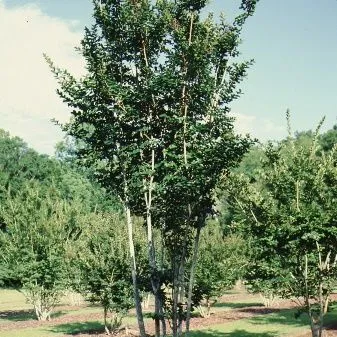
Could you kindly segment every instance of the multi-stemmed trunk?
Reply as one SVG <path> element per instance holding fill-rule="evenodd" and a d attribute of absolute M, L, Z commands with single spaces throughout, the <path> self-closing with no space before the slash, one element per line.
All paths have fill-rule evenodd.
<path fill-rule="evenodd" d="M 141 299 L 140 297 L 137 279 L 136 260 L 135 256 L 135 252 L 133 238 L 133 228 L 132 223 L 131 212 L 129 207 L 128 200 L 126 200 L 125 205 L 125 210 L 127 222 L 129 245 L 130 256 L 131 270 L 133 285 L 133 289 L 135 305 L 138 324 L 140 335 L 141 337 L 145 337 L 146 335 L 144 322 L 141 303 Z"/>
<path fill-rule="evenodd" d="M 50 319 L 51 314 L 51 310 L 43 307 L 37 304 L 34 304 L 34 308 L 36 316 L 39 321 L 49 321 Z"/>
<path fill-rule="evenodd" d="M 184 238 L 181 251 L 174 250 L 171 252 L 172 256 L 173 285 L 172 290 L 172 326 L 172 333 L 173 337 L 181 337 L 183 330 L 183 325 L 185 305 L 185 272 L 187 253 L 188 227 L 184 228 Z"/>
<path fill-rule="evenodd" d="M 190 273 L 188 291 L 187 301 L 186 318 L 186 335 L 188 335 L 190 328 L 190 324 L 192 305 L 192 299 L 194 282 L 195 276 L 195 272 L 197 263 L 199 246 L 201 229 L 203 223 L 200 221 L 197 228 L 197 231 L 194 243 L 194 246 L 192 259 Z"/>
<path fill-rule="evenodd" d="M 310 323 L 311 327 L 312 337 L 321 337 L 322 335 L 322 322 L 313 318 L 314 317 L 310 317 Z"/>
<path fill-rule="evenodd" d="M 122 322 L 123 316 L 121 315 L 117 312 L 112 312 L 107 308 L 109 307 L 104 307 L 104 321 L 105 331 L 107 335 L 112 335 L 116 333 L 120 328 L 122 324 Z M 107 317 L 109 316 L 109 312 L 111 317 Z"/>
<path fill-rule="evenodd" d="M 329 272 L 336 267 L 337 257 L 336 253 L 334 260 L 330 261 L 332 255 L 330 250 L 326 255 L 324 260 L 323 258 L 320 244 L 317 241 L 316 243 L 318 258 L 318 292 L 317 297 L 318 303 L 318 312 L 312 308 L 312 304 L 310 303 L 309 282 L 309 273 L 308 256 L 309 255 L 305 254 L 304 259 L 304 270 L 303 277 L 304 275 L 305 293 L 305 304 L 310 321 L 310 325 L 312 334 L 312 337 L 322 337 L 323 333 L 324 317 L 327 312 L 328 308 L 330 291 L 328 286 L 324 292 L 324 274 Z"/>
<path fill-rule="evenodd" d="M 27 299 L 27 301 L 33 305 L 36 316 L 39 321 L 50 321 L 52 312 L 58 302 L 61 295 L 60 291 L 54 290 L 46 290 L 41 286 L 37 286 L 23 291 Z"/>

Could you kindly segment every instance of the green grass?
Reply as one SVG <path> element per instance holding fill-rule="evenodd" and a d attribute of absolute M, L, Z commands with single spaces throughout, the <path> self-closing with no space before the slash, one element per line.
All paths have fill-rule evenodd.
<path fill-rule="evenodd" d="M 32 309 L 31 305 L 26 303 L 26 301 L 24 295 L 18 291 L 11 289 L 1 289 L 0 292 L 0 311 L 17 310 Z"/>
<path fill-rule="evenodd" d="M 13 321 L 26 321 L 30 320 L 35 319 L 32 306 L 26 302 L 24 295 L 18 291 L 11 289 L 2 289 L 0 292 L 0 331 L 1 329 L 1 325 Z"/>
<path fill-rule="evenodd" d="M 256 301 L 256 299 L 250 299 L 243 301 L 241 300 L 237 302 L 236 301 L 228 302 L 215 303 L 211 308 L 211 311 L 217 311 L 218 309 L 225 310 L 237 309 L 249 307 L 263 307 L 263 304 L 260 302 Z"/>
<path fill-rule="evenodd" d="M 0 331 L 0 337 L 59 337 L 67 335 L 71 336 L 72 335 L 79 333 L 101 330 L 104 331 L 104 327 L 103 323 L 96 321 L 89 321 L 87 322 L 71 323 L 55 325 L 56 326 L 42 326 L 35 328 L 19 329 L 16 331 Z"/>
<path fill-rule="evenodd" d="M 11 289 L 2 289 L 0 292 L 0 332 L 1 330 L 1 326 L 12 322 L 27 321 L 36 320 L 35 314 L 33 308 L 32 304 L 27 304 L 24 295 L 18 291 Z M 103 311 L 100 307 L 96 306 L 89 305 L 84 307 L 79 307 L 74 310 L 58 310 L 59 307 L 68 304 L 63 300 L 55 309 L 51 316 L 52 319 L 57 317 L 73 315 L 78 316 L 85 314 L 94 313 L 99 313 Z"/>
<path fill-rule="evenodd" d="M 40 327 L 38 328 L 21 329 L 14 331 L 15 330 L 7 331 L 1 331 L 0 329 L 0 337 L 60 337 L 65 335 L 62 333 L 57 333 L 46 330 L 46 328 Z"/>
<path fill-rule="evenodd" d="M 75 334 L 83 332 L 87 332 L 100 330 L 104 331 L 104 325 L 102 322 L 96 321 L 88 321 L 86 322 L 78 322 L 62 324 L 57 325 L 50 328 L 49 331 L 56 333 L 68 334 L 69 335 Z"/>
<path fill-rule="evenodd" d="M 34 328 L 28 328 L 13 330 L 5 330 L 1 331 L 1 326 L 11 322 L 28 321 L 35 319 L 31 306 L 26 304 L 24 296 L 19 292 L 12 290 L 0 290 L 0 337 L 57 337 L 70 336 L 79 333 L 101 330 L 103 331 L 103 323 L 94 318 L 84 322 L 57 323 L 52 321 L 50 323 L 38 326 Z M 192 337 L 279 337 L 292 336 L 309 330 L 308 318 L 304 315 L 297 319 L 294 318 L 295 309 L 291 309 L 264 315 L 259 315 L 249 318 L 215 325 L 214 326 L 204 329 L 191 332 Z M 244 298 L 240 298 L 234 301 L 218 303 L 212 308 L 212 311 L 220 311 L 237 309 L 255 306 L 262 306 L 257 297 L 250 297 Z M 84 314 L 102 312 L 102 309 L 96 306 L 87 305 L 74 310 L 66 310 L 60 307 L 60 310 L 55 310 L 54 317 L 66 316 L 73 315 L 80 316 Z M 326 323 L 328 324 L 337 320 L 337 305 L 333 311 L 328 314 L 326 318 Z M 136 319 L 133 315 L 125 318 L 125 323 L 132 325 L 136 325 Z"/>
<path fill-rule="evenodd" d="M 291 336 L 305 332 L 310 331 L 308 316 L 302 315 L 296 319 L 294 315 L 297 310 L 293 309 L 291 310 L 281 310 L 280 312 L 266 315 L 259 315 L 254 317 L 216 325 L 206 329 L 193 331 L 191 334 L 192 337 L 272 337 Z M 335 311 L 328 314 L 325 319 L 326 325 L 337 320 L 337 312 Z"/>
<path fill-rule="evenodd" d="M 74 334 L 79 332 L 94 331 L 98 329 L 104 330 L 104 325 L 95 318 L 92 319 L 85 322 L 76 322 L 61 324 L 57 324 L 52 321 L 46 325 L 42 325 L 34 328 L 26 328 L 14 330 L 5 330 L 1 331 L 1 326 L 14 322 L 31 321 L 36 319 L 34 313 L 32 305 L 27 304 L 23 294 L 13 289 L 0 289 L 0 337 L 55 337 Z M 55 309 L 52 318 L 71 316 L 79 316 L 88 314 L 99 313 L 103 315 L 101 307 L 87 304 L 88 305 L 69 310 L 58 310 L 59 307 L 68 304 L 65 298 Z M 133 316 L 125 317 L 124 322 L 130 324 L 136 324 L 136 318 Z"/>
<path fill-rule="evenodd" d="M 209 336 L 220 337 L 251 337 L 255 336 L 266 337 L 274 337 L 285 336 L 291 333 L 295 333 L 303 331 L 307 326 L 307 321 L 303 318 L 296 320 L 294 317 L 294 310 L 285 310 L 280 312 L 266 315 L 261 315 L 247 319 L 240 320 L 212 326 L 212 328 L 193 332 L 192 337 L 205 337 Z"/>
<path fill-rule="evenodd" d="M 256 295 L 246 294 L 241 291 L 242 292 L 236 291 L 229 291 L 225 293 L 227 294 L 225 295 L 239 295 L 239 298 L 233 301 L 233 299 L 232 298 L 226 299 L 226 296 L 223 297 L 223 301 L 221 302 L 217 302 L 211 306 L 211 312 L 216 312 L 235 309 L 238 309 L 246 307 L 256 307 L 263 306 L 263 304 L 259 296 Z M 241 296 L 243 295 L 248 295 L 246 296 Z"/>

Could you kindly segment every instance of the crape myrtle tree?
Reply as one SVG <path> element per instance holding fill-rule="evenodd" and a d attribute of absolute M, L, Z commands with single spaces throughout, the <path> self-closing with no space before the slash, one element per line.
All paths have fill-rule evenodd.
<path fill-rule="evenodd" d="M 122 319 L 133 305 L 132 286 L 130 270 L 130 264 L 128 263 L 127 234 L 122 217 L 116 214 L 111 214 L 91 213 L 83 217 L 80 235 L 69 250 L 69 253 L 72 257 L 71 269 L 73 277 L 72 283 L 72 287 L 92 303 L 100 303 L 104 310 L 104 321 L 107 334 L 111 334 L 117 332 L 122 323 Z M 146 254 L 146 249 L 143 249 L 143 255 Z"/>
<path fill-rule="evenodd" d="M 243 0 L 240 7 L 242 12 L 231 25 L 221 17 L 217 22 L 211 13 L 207 16 L 202 15 L 208 1 L 176 0 L 108 0 L 94 2 L 94 26 L 86 29 L 80 50 L 86 60 L 87 74 L 80 80 L 75 79 L 68 71 L 55 67 L 50 59 L 46 57 L 59 83 L 59 94 L 72 110 L 72 120 L 63 128 L 83 146 L 77 150 L 84 163 L 94 168 L 97 177 L 105 187 L 119 197 L 124 207 L 128 226 L 130 255 L 137 316 L 141 336 L 145 337 L 145 332 L 138 288 L 132 228 L 132 215 L 143 216 L 147 236 L 151 286 L 155 299 L 155 318 L 156 336 L 166 333 L 165 317 L 170 318 L 174 337 L 181 334 L 184 318 L 188 331 L 195 265 L 191 264 L 188 287 L 186 284 L 186 262 L 190 257 L 195 261 L 200 233 L 207 215 L 211 212 L 213 204 L 212 192 L 221 174 L 237 163 L 252 143 L 250 139 L 236 136 L 233 131 L 233 119 L 228 116 L 230 102 L 239 97 L 240 91 L 237 86 L 245 75 L 251 61 L 239 63 L 233 61 L 238 54 L 239 37 L 244 22 L 255 10 L 256 0 Z M 158 257 L 155 241 L 163 242 L 169 267 L 164 269 Z M 165 283 L 171 290 L 171 297 L 166 299 L 162 289 Z M 159 232 L 163 240 L 154 240 L 153 232 Z"/>
<path fill-rule="evenodd" d="M 245 276 L 248 283 L 256 290 L 261 290 L 297 301 L 301 312 L 307 313 L 310 319 L 312 337 L 322 336 L 323 319 L 328 307 L 329 296 L 336 282 L 337 241 L 336 204 L 337 191 L 336 146 L 329 153 L 321 153 L 318 141 L 318 130 L 312 134 L 310 147 L 307 143 L 296 145 L 295 139 L 291 137 L 280 144 L 267 146 L 265 152 L 266 158 L 255 182 L 244 176 L 233 177 L 229 184 L 230 189 L 229 198 L 237 212 L 236 219 L 251 240 L 251 260 Z"/>
<path fill-rule="evenodd" d="M 7 196 L 0 206 L 0 214 L 6 225 L 6 230 L 0 232 L 0 246 L 2 255 L 1 268 L 3 272 L 1 276 L 4 284 L 14 286 L 25 294 L 27 301 L 33 305 L 38 320 L 49 320 L 54 307 L 58 303 L 63 292 L 66 288 L 68 279 L 67 274 L 67 250 L 76 232 L 78 212 L 81 208 L 79 204 L 71 204 L 62 199 L 58 190 L 53 186 L 46 187 L 36 181 L 31 181 L 25 185 L 14 196 L 11 190 L 7 190 Z"/>
<path fill-rule="evenodd" d="M 212 220 L 203 231 L 201 236 L 197 268 L 196 267 L 195 283 L 193 291 L 194 303 L 200 303 L 199 310 L 202 317 L 210 317 L 211 312 L 211 308 L 225 292 L 227 290 L 232 289 L 236 282 L 241 279 L 247 264 L 247 245 L 245 240 L 237 234 L 231 234 L 225 236 L 220 222 Z"/>

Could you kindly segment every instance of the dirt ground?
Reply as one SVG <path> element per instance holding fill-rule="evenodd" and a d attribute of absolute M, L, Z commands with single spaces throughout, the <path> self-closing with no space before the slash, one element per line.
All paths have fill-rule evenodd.
<path fill-rule="evenodd" d="M 191 319 L 191 329 L 199 329 L 218 324 L 252 317 L 257 315 L 266 314 L 278 311 L 285 308 L 290 308 L 295 306 L 293 302 L 285 300 L 279 300 L 275 305 L 269 308 L 266 308 L 262 306 L 249 306 L 223 311 L 216 311 L 208 319 L 197 317 Z M 55 326 L 60 324 L 75 323 L 79 323 L 97 319 L 99 322 L 102 318 L 102 313 L 84 313 L 80 315 L 68 315 L 55 318 L 49 322 L 41 322 L 33 320 L 21 321 L 14 321 L 1 325 L 1 330 L 17 330 L 25 328 L 32 328 L 40 326 Z M 222 302 L 238 302 L 240 299 L 245 300 L 253 295 L 248 295 L 226 295 Z M 102 331 L 88 331 L 85 333 L 76 334 L 77 337 L 106 337 L 106 334 Z M 0 318 L 7 318 L 24 314 L 29 314 L 29 311 L 22 310 L 21 312 L 13 311 L 0 312 Z M 332 326 L 327 327 L 323 337 L 337 337 L 337 322 Z M 146 329 L 149 335 L 154 335 L 154 325 L 152 321 L 146 323 Z M 129 335 L 137 335 L 137 326 L 129 326 Z M 66 307 L 59 307 L 58 310 L 72 310 L 76 311 L 77 307 L 64 306 Z M 126 336 L 125 329 L 118 334 L 118 337 L 122 337 Z M 301 335 L 296 335 L 296 337 L 311 337 L 311 334 L 303 334 Z"/>

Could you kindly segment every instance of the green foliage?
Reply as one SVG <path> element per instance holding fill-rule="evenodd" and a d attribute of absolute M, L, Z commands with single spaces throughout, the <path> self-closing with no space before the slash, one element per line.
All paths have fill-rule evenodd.
<path fill-rule="evenodd" d="M 52 185 L 60 192 L 60 198 L 71 201 L 77 200 L 88 212 L 95 210 L 118 211 L 120 207 L 114 198 L 107 194 L 103 189 L 93 182 L 92 177 L 88 177 L 87 173 L 79 170 L 78 166 L 64 160 L 51 158 L 45 155 L 41 155 L 28 147 L 19 137 L 12 137 L 6 132 L 0 129 L 0 202 L 6 198 L 6 191 L 10 188 L 12 194 L 14 195 L 22 189 L 32 179 L 39 182 L 42 189 L 46 189 Z M 6 226 L 0 218 L 0 228 Z"/>
<path fill-rule="evenodd" d="M 27 300 L 33 304 L 36 312 L 37 318 L 42 320 L 49 319 L 51 311 L 58 301 L 61 293 L 65 286 L 68 279 L 66 271 L 67 247 L 76 229 L 76 218 L 80 210 L 80 205 L 70 204 L 61 199 L 58 191 L 51 185 L 48 189 L 36 182 L 32 181 L 14 195 L 9 190 L 6 199 L 1 206 L 0 213 L 7 226 L 5 231 L 0 233 L 0 242 L 3 259 L 1 266 L 4 271 L 3 276 L 5 283 L 14 285 L 22 289 L 27 296 Z"/>
<path fill-rule="evenodd" d="M 193 298 L 194 305 L 197 305 L 202 300 L 206 300 L 207 312 L 203 316 L 209 316 L 211 302 L 216 303 L 219 297 L 227 290 L 231 289 L 234 285 L 242 276 L 247 263 L 246 251 L 246 245 L 241 237 L 233 235 L 226 237 L 223 236 L 223 231 L 218 222 L 214 221 L 206 227 L 202 234 L 199 251 L 198 263 L 196 271 L 194 295 Z"/>
<path fill-rule="evenodd" d="M 16 193 L 28 180 L 34 179 L 49 186 L 52 182 L 53 178 L 61 175 L 60 167 L 57 162 L 49 158 L 45 155 L 40 155 L 35 151 L 29 148 L 23 140 L 17 137 L 11 137 L 8 132 L 0 129 L 0 200 L 6 197 L 6 191 L 10 186 L 12 193 Z"/>
<path fill-rule="evenodd" d="M 86 206 L 88 212 L 94 211 L 113 212 L 121 212 L 122 208 L 116 197 L 101 187 L 97 183 L 95 175 L 92 169 L 80 165 L 79 160 L 76 155 L 76 151 L 80 146 L 76 141 L 69 137 L 65 137 L 64 141 L 59 142 L 56 146 L 55 157 L 62 167 L 62 172 L 60 184 L 60 188 L 64 197 L 67 198 L 75 198 L 80 199 L 82 204 Z"/>
<path fill-rule="evenodd" d="M 319 141 L 320 144 L 323 151 L 327 152 L 332 150 L 337 143 L 337 125 L 334 125 L 332 129 L 329 130 L 320 136 Z"/>
<path fill-rule="evenodd" d="M 69 248 L 79 237 L 83 228 L 84 214 L 95 211 L 118 211 L 120 207 L 107 193 L 89 179 L 87 172 L 81 171 L 78 166 L 61 158 L 57 160 L 41 155 L 29 148 L 20 138 L 12 137 L 1 129 L 0 136 L 0 198 L 1 202 L 0 221 L 0 240 L 3 258 L 0 263 L 0 285 L 13 286 L 23 290 L 28 300 L 34 305 L 38 319 L 49 319 L 51 311 L 59 299 L 61 293 L 70 282 L 68 261 L 69 257 L 68 252 Z"/>
<path fill-rule="evenodd" d="M 262 169 L 262 162 L 265 157 L 265 155 L 261 144 L 257 145 L 256 145 L 249 150 L 242 159 L 239 166 L 233 170 L 234 172 L 238 173 L 242 173 L 246 175 L 252 179 L 255 179 L 256 174 L 258 174 L 258 171 Z"/>
<path fill-rule="evenodd" d="M 113 1 L 106 1 L 102 6 L 96 4 L 94 15 L 97 24 L 86 31 L 81 50 L 87 62 L 88 74 L 78 82 L 67 72 L 57 68 L 47 59 L 60 83 L 59 94 L 73 110 L 74 120 L 64 128 L 70 135 L 81 141 L 82 147 L 77 150 L 80 157 L 84 157 L 88 165 L 93 165 L 103 184 L 124 200 L 124 179 L 128 178 L 129 202 L 136 205 L 134 211 L 144 215 L 144 207 L 139 205 L 139 200 L 143 201 L 142 180 L 153 174 L 159 201 L 164 197 L 165 207 L 178 208 L 183 193 L 186 204 L 181 206 L 182 218 L 186 218 L 186 205 L 189 201 L 197 209 L 206 208 L 205 202 L 211 205 L 210 194 L 220 172 L 237 161 L 246 150 L 251 140 L 235 137 L 232 130 L 232 119 L 228 115 L 228 103 L 240 94 L 236 87 L 245 75 L 250 62 L 227 66 L 228 57 L 237 55 L 238 37 L 242 23 L 255 6 L 255 1 L 246 1 L 243 6 L 248 11 L 232 26 L 223 21 L 219 24 L 213 23 L 211 16 L 202 22 L 200 12 L 207 2 L 202 2 L 198 5 L 180 2 L 175 5 L 170 1 L 162 1 L 154 5 L 146 1 L 135 5 L 125 1 L 119 5 Z M 190 22 L 194 23 L 193 41 L 189 43 Z M 151 169 L 151 151 L 155 149 L 155 167 Z M 188 146 L 187 159 L 183 152 L 184 143 Z M 190 111 L 185 119 L 184 114 L 185 106 Z M 188 167 L 184 164 L 185 159 L 189 162 Z M 162 206 L 156 210 L 161 213 Z M 182 85 L 186 92 L 182 93 Z"/>
<path fill-rule="evenodd" d="M 76 276 L 72 282 L 72 287 L 81 293 L 92 303 L 99 303 L 104 308 L 104 317 L 106 330 L 109 334 L 115 332 L 120 327 L 122 319 L 133 305 L 132 281 L 131 276 L 129 258 L 127 251 L 128 242 L 127 235 L 124 225 L 124 219 L 117 215 L 92 213 L 82 219 L 82 227 L 81 234 L 76 242 L 73 244 L 69 253 L 73 256 L 72 269 L 72 274 Z M 142 254 L 146 254 L 145 250 Z"/>
<path fill-rule="evenodd" d="M 322 324 L 326 301 L 331 291 L 336 278 L 337 240 L 337 230 L 335 201 L 337 196 L 336 146 L 328 153 L 319 154 L 318 129 L 312 135 L 310 144 L 306 142 L 298 142 L 290 137 L 279 145 L 269 144 L 265 150 L 266 159 L 263 163 L 263 169 L 253 182 L 248 178 L 241 175 L 234 176 L 228 184 L 230 191 L 228 201 L 237 212 L 236 220 L 251 241 L 251 264 L 246 276 L 247 281 L 255 291 L 271 292 L 286 297 L 296 297 L 312 319 L 312 328 L 316 329 L 315 324 Z M 311 136 L 307 132 L 306 137 Z"/>

